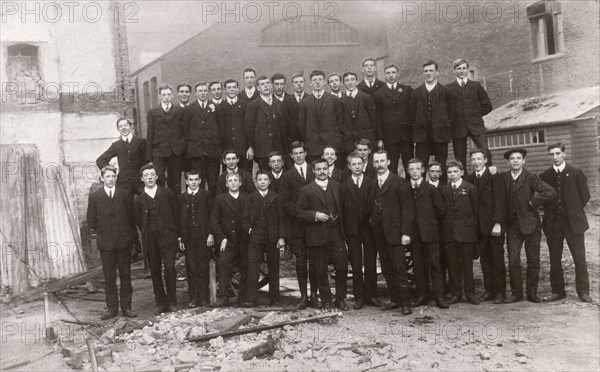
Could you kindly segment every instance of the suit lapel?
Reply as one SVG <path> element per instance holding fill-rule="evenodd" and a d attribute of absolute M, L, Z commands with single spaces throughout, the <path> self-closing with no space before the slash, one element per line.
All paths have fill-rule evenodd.
<path fill-rule="evenodd" d="M 235 207 L 234 209 L 233 201 L 234 199 L 232 195 L 227 191 L 225 196 L 224 199 L 226 205 L 230 208 L 232 212 L 235 212 Z M 238 198 L 241 197 L 241 192 L 238 196 Z"/>
<path fill-rule="evenodd" d="M 358 202 L 357 193 L 359 190 L 357 186 L 354 182 L 354 180 L 352 176 L 350 176 L 346 181 L 348 184 L 349 191 L 355 202 Z M 364 187 L 365 183 L 364 178 L 364 174 L 363 176 L 363 181 L 361 185 L 361 187 Z"/>
<path fill-rule="evenodd" d="M 312 182 L 310 185 L 311 191 L 325 206 L 326 204 L 326 202 L 323 190 L 316 182 Z"/>
<path fill-rule="evenodd" d="M 381 188 L 381 192 L 382 194 L 385 193 L 390 186 L 391 182 L 391 171 L 387 178 L 383 184 Z M 377 180 L 376 182 L 378 183 L 379 181 Z"/>

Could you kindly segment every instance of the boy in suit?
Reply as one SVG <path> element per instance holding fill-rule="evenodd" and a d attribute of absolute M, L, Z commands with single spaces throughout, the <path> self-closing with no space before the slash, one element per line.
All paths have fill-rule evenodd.
<path fill-rule="evenodd" d="M 357 86 L 358 89 L 364 93 L 371 95 L 384 86 L 384 82 L 376 78 L 377 67 L 376 66 L 375 59 L 371 57 L 366 57 L 362 62 L 363 79 Z"/>
<path fill-rule="evenodd" d="M 271 168 L 270 175 L 271 180 L 269 185 L 269 189 L 280 195 L 280 188 L 282 177 L 284 173 L 283 167 L 284 165 L 283 154 L 277 151 L 272 151 L 274 152 L 269 153 L 268 160 L 269 158 L 269 167 Z"/>
<path fill-rule="evenodd" d="M 233 79 L 227 79 L 224 83 L 226 97 L 219 106 L 220 106 L 221 115 L 219 115 L 219 125 L 222 129 L 224 134 L 222 146 L 225 148 L 234 148 L 239 155 L 239 167 L 251 174 L 253 165 L 253 154 L 249 149 L 248 142 L 244 130 L 244 121 L 247 105 L 246 101 L 239 99 L 238 95 L 239 91 L 239 86 L 237 81 Z"/>
<path fill-rule="evenodd" d="M 327 161 L 328 165 L 328 177 L 332 180 L 339 182 L 341 182 L 343 178 L 344 172 L 338 165 L 337 162 L 338 158 L 336 154 L 336 149 L 331 146 L 327 146 L 323 148 L 322 156 L 321 157 Z"/>
<path fill-rule="evenodd" d="M 341 214 L 344 222 L 344 228 L 351 266 L 353 279 L 354 309 L 361 309 L 366 304 L 373 306 L 380 307 L 381 303 L 377 296 L 377 275 L 376 270 L 377 248 L 368 222 L 373 205 L 374 180 L 363 173 L 363 159 L 358 153 L 352 152 L 347 158 L 347 165 L 351 173 L 341 185 L 342 208 Z"/>
<path fill-rule="evenodd" d="M 443 172 L 441 164 L 438 161 L 434 160 L 429 162 L 428 169 L 428 175 L 429 179 L 428 183 L 435 187 L 439 189 L 441 185 L 443 185 L 440 181 L 441 176 Z"/>
<path fill-rule="evenodd" d="M 242 227 L 242 217 L 247 199 L 247 194 L 240 190 L 242 183 L 239 173 L 228 173 L 225 177 L 228 191 L 216 197 L 211 213 L 210 231 L 214 234 L 219 247 L 219 256 L 217 264 L 218 285 L 217 300 L 215 307 L 223 307 L 229 305 L 229 286 L 235 264 L 237 261 L 240 272 L 240 285 L 238 295 L 238 305 L 243 306 L 246 302 L 246 288 L 248 282 L 247 275 L 248 271 L 247 266 L 247 234 Z"/>
<path fill-rule="evenodd" d="M 304 90 L 305 84 L 305 79 L 303 75 L 298 73 L 293 75 L 291 78 L 293 89 L 293 93 L 287 96 L 284 100 L 284 104 L 286 108 L 287 120 L 288 127 L 287 128 L 288 142 L 291 143 L 300 139 L 300 136 L 298 126 L 298 116 L 300 103 L 307 97 L 307 95 Z"/>
<path fill-rule="evenodd" d="M 363 165 L 362 172 L 366 175 L 373 180 L 376 176 L 376 170 L 373 165 L 371 153 L 371 143 L 370 139 L 362 138 L 355 143 L 354 150 L 361 158 L 363 161 Z M 345 169 L 344 179 L 351 175 L 350 169 Z"/>
<path fill-rule="evenodd" d="M 467 302 L 477 306 L 480 302 L 475 296 L 475 291 L 473 273 L 473 257 L 477 242 L 477 224 L 479 200 L 477 190 L 473 185 L 462 179 L 463 167 L 459 161 L 449 161 L 446 168 L 449 184 L 442 187 L 441 192 L 445 202 L 447 213 L 442 224 L 441 240 L 444 246 L 444 254 L 448 263 L 452 295 L 448 300 L 448 304 L 453 304 L 461 301 L 463 289 L 460 282 L 464 282 L 464 290 Z"/>
<path fill-rule="evenodd" d="M 106 166 L 101 169 L 101 179 L 104 183 L 104 187 L 89 195 L 87 215 L 87 220 L 91 229 L 97 232 L 97 239 L 106 287 L 105 292 L 108 311 L 101 316 L 102 321 L 118 316 L 119 298 L 123 316 L 133 318 L 137 316 L 131 309 L 132 292 L 131 277 L 131 250 L 134 241 L 137 237 L 134 220 L 132 195 L 126 190 L 114 187 L 117 181 L 117 169 L 111 166 Z M 118 268 L 120 283 L 120 294 L 116 284 L 116 272 Z"/>
<path fill-rule="evenodd" d="M 250 67 L 243 69 L 244 88 L 244 92 L 243 90 L 239 95 L 239 99 L 248 102 L 254 101 L 258 98 L 260 94 L 256 88 L 256 70 Z"/>
<path fill-rule="evenodd" d="M 180 236 L 185 250 L 186 274 L 188 285 L 189 307 L 207 307 L 209 303 L 209 262 L 211 258 L 214 244 L 214 236 L 209 233 L 210 211 L 212 202 L 208 192 L 199 187 L 201 182 L 199 172 L 195 170 L 190 170 L 185 173 L 185 181 L 187 188 L 178 198 L 180 212 L 179 216 Z"/>
<path fill-rule="evenodd" d="M 224 149 L 222 156 L 222 162 L 225 167 L 225 171 L 219 176 L 217 183 L 217 195 L 222 194 L 228 191 L 228 188 L 226 182 L 226 174 L 235 173 L 239 174 L 241 181 L 241 188 L 245 193 L 250 194 L 256 190 L 251 174 L 245 170 L 238 167 L 239 157 L 234 148 Z"/>
<path fill-rule="evenodd" d="M 269 279 L 269 298 L 271 306 L 277 306 L 279 302 L 279 266 L 280 250 L 285 247 L 285 223 L 282 198 L 276 193 L 269 189 L 270 182 L 270 176 L 268 172 L 259 169 L 256 176 L 258 190 L 249 195 L 242 219 L 243 231 L 247 231 L 250 237 L 248 247 L 248 275 L 247 302 L 244 307 L 255 307 L 257 303 L 259 274 L 264 252 L 266 253 Z"/>

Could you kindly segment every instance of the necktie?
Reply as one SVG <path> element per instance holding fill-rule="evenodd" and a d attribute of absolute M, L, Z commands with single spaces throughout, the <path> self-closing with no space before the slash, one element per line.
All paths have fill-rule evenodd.
<path fill-rule="evenodd" d="M 298 167 L 300 168 L 300 173 L 302 178 L 305 179 L 306 179 L 304 174 L 302 166 Z"/>
<path fill-rule="evenodd" d="M 356 180 L 356 185 L 359 189 L 360 186 L 360 182 L 359 184 L 360 181 L 360 178 L 359 176 Z"/>
<path fill-rule="evenodd" d="M 454 185 L 452 187 L 452 194 L 453 198 L 456 198 L 457 194 L 457 187 L 458 186 Z"/>
<path fill-rule="evenodd" d="M 316 99 L 319 100 L 321 96 L 320 95 L 316 95 Z"/>
<path fill-rule="evenodd" d="M 396 86 L 394 83 L 392 86 L 392 90 L 396 90 Z"/>
<path fill-rule="evenodd" d="M 127 138 L 125 138 L 124 141 L 125 143 L 129 143 L 129 139 Z"/>
<path fill-rule="evenodd" d="M 369 88 L 372 88 L 373 84 L 371 81 L 368 83 Z"/>
<path fill-rule="evenodd" d="M 481 174 L 479 173 L 477 173 L 477 179 L 479 180 L 481 178 Z"/>
<path fill-rule="evenodd" d="M 380 188 L 382 187 L 383 183 L 383 182 L 382 178 L 378 178 L 378 184 Z"/>
<path fill-rule="evenodd" d="M 109 196 L 112 200 L 113 194 L 113 192 L 111 188 L 109 191 Z"/>
<path fill-rule="evenodd" d="M 465 85 L 465 84 L 464 80 L 461 80 L 461 87 L 464 87 Z"/>

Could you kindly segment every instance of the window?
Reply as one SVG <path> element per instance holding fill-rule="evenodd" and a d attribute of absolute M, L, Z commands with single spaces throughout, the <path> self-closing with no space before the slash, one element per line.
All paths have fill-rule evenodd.
<path fill-rule="evenodd" d="M 158 100 L 157 79 L 158 78 L 154 77 L 150 79 L 150 90 L 151 102 L 151 106 L 152 108 L 158 106 Z"/>
<path fill-rule="evenodd" d="M 530 145 L 545 144 L 545 133 L 544 129 L 537 130 L 517 133 L 510 133 L 496 134 L 488 136 L 488 148 L 493 149 L 508 148 L 516 146 Z"/>
<path fill-rule="evenodd" d="M 144 112 L 149 112 L 152 107 L 151 104 L 151 97 L 150 92 L 149 83 L 150 82 L 146 81 L 143 83 L 143 87 L 144 107 Z"/>
<path fill-rule="evenodd" d="M 358 44 L 358 32 L 341 22 L 333 22 L 324 18 L 320 18 L 316 20 L 311 17 L 303 17 L 297 22 L 291 22 L 283 20 L 272 25 L 264 29 L 261 36 L 261 45 L 266 46 L 305 46 L 322 45 L 326 46 L 341 45 L 354 45 Z"/>
<path fill-rule="evenodd" d="M 10 88 L 19 94 L 15 94 L 5 95 L 8 100 L 15 104 L 34 104 L 41 103 L 44 84 L 41 74 L 39 64 L 39 50 L 38 46 L 24 43 L 17 43 L 19 44 L 8 45 L 6 50 L 7 54 L 6 65 L 7 83 L 13 86 Z"/>
<path fill-rule="evenodd" d="M 527 7 L 527 13 L 530 23 L 532 54 L 534 60 L 543 59 L 549 57 L 561 55 L 565 51 L 563 29 L 563 22 L 560 3 L 552 0 L 548 0 L 535 3 Z"/>

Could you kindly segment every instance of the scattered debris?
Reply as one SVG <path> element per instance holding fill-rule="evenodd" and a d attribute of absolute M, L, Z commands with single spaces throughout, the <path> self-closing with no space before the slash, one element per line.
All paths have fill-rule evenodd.
<path fill-rule="evenodd" d="M 242 353 L 242 360 L 249 360 L 256 357 L 256 358 L 261 357 L 267 355 L 272 355 L 275 350 L 275 342 L 271 334 L 269 334 L 266 342 L 260 344 L 247 350 Z"/>

